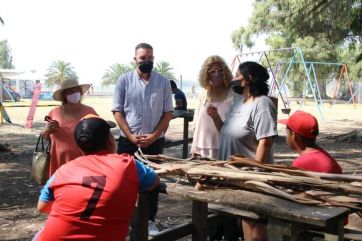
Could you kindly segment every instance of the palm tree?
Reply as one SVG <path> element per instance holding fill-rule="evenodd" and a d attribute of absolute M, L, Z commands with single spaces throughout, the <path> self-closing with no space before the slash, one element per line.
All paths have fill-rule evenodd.
<path fill-rule="evenodd" d="M 123 64 L 115 63 L 117 64 L 114 64 L 108 68 L 102 78 L 102 82 L 101 85 L 104 86 L 114 85 L 119 77 L 120 76 L 126 72 L 130 71 L 131 69 L 132 68 Z"/>
<path fill-rule="evenodd" d="M 169 79 L 176 79 L 173 72 L 172 71 L 173 69 L 167 61 L 161 61 L 157 63 L 155 69 L 154 67 L 154 71 L 155 71 L 159 73 Z"/>
<path fill-rule="evenodd" d="M 47 74 L 45 75 L 47 78 L 45 82 L 45 83 L 47 87 L 51 87 L 54 85 L 59 85 L 65 80 L 70 78 L 77 79 L 79 78 L 74 70 L 74 69 L 69 62 L 61 61 L 63 60 L 59 60 L 57 61 L 53 61 L 50 66 L 47 70 Z"/>

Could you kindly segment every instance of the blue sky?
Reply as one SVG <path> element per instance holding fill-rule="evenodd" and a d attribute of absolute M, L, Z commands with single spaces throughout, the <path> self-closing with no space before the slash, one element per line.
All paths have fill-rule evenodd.
<path fill-rule="evenodd" d="M 91 83 L 98 85 L 106 69 L 114 63 L 122 63 L 127 64 L 133 60 L 135 45 L 141 42 L 149 42 L 154 48 L 155 61 L 163 60 L 170 62 L 178 79 L 182 75 L 183 80 L 197 80 L 198 72 L 204 59 L 210 55 L 217 54 L 223 57 L 229 63 L 238 52 L 232 48 L 231 33 L 241 25 L 245 26 L 252 12 L 252 0 L 230 0 L 226 1 L 210 0 L 154 0 L 150 1 L 144 0 L 131 1 L 127 0 L 0 0 L 0 16 L 5 20 L 5 25 L 0 27 L 0 39 L 8 39 L 13 55 L 14 63 L 17 69 L 27 71 L 35 69 L 37 74 L 41 75 L 53 60 L 64 60 L 70 62 L 74 67 L 82 83 Z"/>

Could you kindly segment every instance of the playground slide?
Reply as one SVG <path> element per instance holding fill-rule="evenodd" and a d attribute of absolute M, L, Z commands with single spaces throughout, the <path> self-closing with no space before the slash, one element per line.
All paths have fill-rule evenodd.
<path fill-rule="evenodd" d="M 5 101 L 19 101 L 20 99 L 20 94 L 19 94 L 16 92 L 11 88 L 7 86 L 3 86 L 2 95 L 2 100 Z"/>

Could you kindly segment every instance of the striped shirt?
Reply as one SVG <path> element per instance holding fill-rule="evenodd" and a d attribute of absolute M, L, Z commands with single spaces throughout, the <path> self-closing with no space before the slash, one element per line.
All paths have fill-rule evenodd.
<path fill-rule="evenodd" d="M 115 88 L 112 112 L 122 112 L 132 134 L 140 135 L 141 134 L 150 134 L 154 132 L 162 116 L 166 112 L 173 111 L 172 96 L 171 88 L 169 80 L 165 77 L 156 72 L 152 71 L 150 78 L 147 82 L 147 85 L 139 76 L 136 70 L 125 73 L 118 78 Z M 120 135 L 125 136 L 122 130 Z"/>

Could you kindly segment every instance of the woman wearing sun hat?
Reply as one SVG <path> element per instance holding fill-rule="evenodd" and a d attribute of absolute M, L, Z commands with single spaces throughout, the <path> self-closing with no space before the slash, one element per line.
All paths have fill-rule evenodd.
<path fill-rule="evenodd" d="M 49 176 L 50 176 L 62 165 L 84 154 L 82 152 L 78 147 L 73 136 L 74 129 L 76 125 L 82 117 L 88 114 L 97 114 L 94 109 L 81 103 L 81 98 L 85 92 L 86 93 L 89 88 L 90 84 L 79 84 L 77 80 L 73 79 L 67 79 L 61 83 L 60 88 L 53 93 L 53 100 L 61 101 L 62 105 L 54 108 L 50 111 L 46 117 L 47 123 L 42 132 L 43 137 L 51 140 L 51 154 Z"/>

